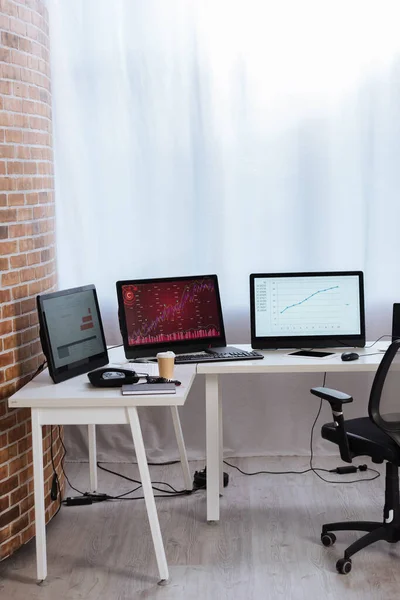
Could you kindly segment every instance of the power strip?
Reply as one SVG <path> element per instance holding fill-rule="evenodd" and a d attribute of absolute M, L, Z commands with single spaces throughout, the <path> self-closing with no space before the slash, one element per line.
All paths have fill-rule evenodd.
<path fill-rule="evenodd" d="M 195 471 L 193 482 L 193 489 L 206 489 L 206 468 L 202 469 L 204 470 L 199 471 Z M 223 474 L 223 486 L 224 488 L 228 486 L 229 480 L 229 474 L 225 472 Z"/>

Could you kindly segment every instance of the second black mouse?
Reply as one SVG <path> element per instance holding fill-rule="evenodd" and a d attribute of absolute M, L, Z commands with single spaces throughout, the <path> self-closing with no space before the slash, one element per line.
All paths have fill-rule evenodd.
<path fill-rule="evenodd" d="M 342 361 L 351 361 L 359 359 L 359 354 L 355 352 L 343 352 L 341 356 Z"/>

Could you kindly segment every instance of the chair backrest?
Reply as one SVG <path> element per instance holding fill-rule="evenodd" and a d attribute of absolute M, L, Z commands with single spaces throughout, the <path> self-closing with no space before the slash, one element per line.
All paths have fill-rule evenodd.
<path fill-rule="evenodd" d="M 391 343 L 388 349 L 384 355 L 376 373 L 371 390 L 368 409 L 370 418 L 374 421 L 376 425 L 384 431 L 400 446 L 400 338 Z"/>

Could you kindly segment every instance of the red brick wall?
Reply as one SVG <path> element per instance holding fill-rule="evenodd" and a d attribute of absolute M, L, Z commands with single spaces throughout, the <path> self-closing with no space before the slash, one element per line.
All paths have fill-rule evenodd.
<path fill-rule="evenodd" d="M 38 322 L 35 304 L 36 294 L 56 287 L 54 201 L 48 18 L 47 10 L 42 0 L 0 0 L 0 340 L 0 560 L 34 536 L 34 520 L 30 409 L 8 409 L 7 398 L 29 379 L 44 359 L 38 337 Z M 44 429 L 44 465 L 47 520 L 56 512 L 58 503 L 50 500 L 49 493 L 52 477 L 52 468 L 50 460 L 50 427 Z M 54 430 L 53 452 L 58 465 L 61 455 L 61 446 L 58 435 L 58 430 Z"/>

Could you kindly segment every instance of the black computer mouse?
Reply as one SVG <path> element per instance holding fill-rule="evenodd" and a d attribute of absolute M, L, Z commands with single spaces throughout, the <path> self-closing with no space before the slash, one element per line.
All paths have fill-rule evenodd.
<path fill-rule="evenodd" d="M 351 361 L 359 359 L 359 354 L 355 352 L 343 352 L 341 356 L 342 361 Z"/>

